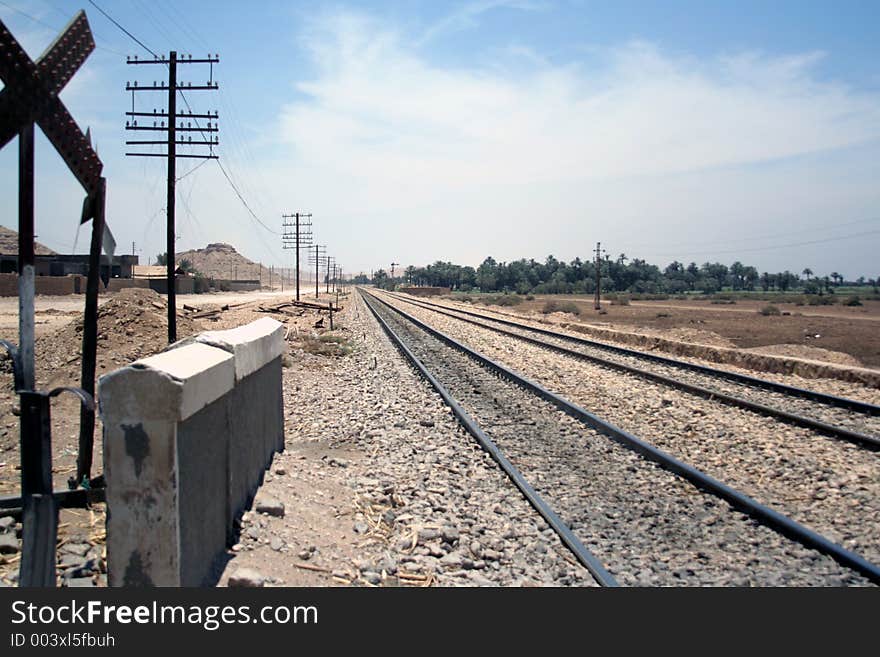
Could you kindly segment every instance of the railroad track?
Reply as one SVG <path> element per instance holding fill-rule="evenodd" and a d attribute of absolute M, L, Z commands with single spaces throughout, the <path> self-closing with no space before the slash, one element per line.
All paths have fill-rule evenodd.
<path fill-rule="evenodd" d="M 768 416 L 876 451 L 880 449 L 880 406 L 775 382 L 583 338 L 478 313 L 413 299 L 397 294 L 391 294 L 395 299 L 550 350 L 678 389 L 694 395 Z"/>
<path fill-rule="evenodd" d="M 392 341 L 441 394 L 465 426 L 495 458 L 581 562 L 604 584 L 671 585 L 694 584 L 843 585 L 880 583 L 880 569 L 869 561 L 598 417 L 443 334 L 383 300 L 361 291 L 364 300 Z"/>

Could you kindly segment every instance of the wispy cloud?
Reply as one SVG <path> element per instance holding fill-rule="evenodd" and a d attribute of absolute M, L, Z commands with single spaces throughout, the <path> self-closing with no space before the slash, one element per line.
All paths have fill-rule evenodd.
<path fill-rule="evenodd" d="M 318 75 L 297 87 L 306 99 L 286 106 L 281 116 L 282 133 L 302 154 L 319 162 L 343 154 L 348 169 L 406 181 L 427 175 L 437 184 L 520 183 L 602 177 L 662 174 L 763 161 L 848 146 L 880 136 L 880 97 L 816 79 L 812 74 L 821 52 L 779 58 L 752 52 L 697 61 L 670 55 L 648 43 L 632 42 L 602 51 L 590 66 L 577 62 L 557 66 L 533 59 L 525 72 L 484 60 L 469 70 L 439 68 L 423 58 L 393 29 L 356 14 L 342 14 L 313 27 L 312 50 Z"/>
<path fill-rule="evenodd" d="M 478 0 L 461 6 L 428 27 L 418 40 L 418 45 L 423 45 L 445 34 L 474 28 L 478 26 L 480 16 L 490 11 L 498 9 L 508 9 L 530 11 L 542 10 L 546 6 L 542 3 L 526 0 Z"/>

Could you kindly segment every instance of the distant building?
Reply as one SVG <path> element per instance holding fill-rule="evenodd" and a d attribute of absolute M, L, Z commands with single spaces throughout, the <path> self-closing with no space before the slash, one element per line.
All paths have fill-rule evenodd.
<path fill-rule="evenodd" d="M 35 275 L 40 276 L 60 276 L 77 275 L 88 276 L 88 254 L 59 254 L 35 241 Z M 0 225 L 0 273 L 18 273 L 18 233 Z M 132 278 L 132 269 L 140 262 L 137 255 L 117 255 L 110 258 L 102 254 L 101 261 L 101 274 L 113 278 Z"/>
<path fill-rule="evenodd" d="M 167 267 L 163 265 L 137 265 L 132 268 L 132 277 L 136 279 L 166 279 L 167 275 Z"/>

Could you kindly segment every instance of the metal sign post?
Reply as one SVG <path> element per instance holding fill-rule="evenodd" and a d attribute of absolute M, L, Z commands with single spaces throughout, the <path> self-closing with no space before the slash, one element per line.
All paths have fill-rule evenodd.
<path fill-rule="evenodd" d="M 94 382 L 97 338 L 97 303 L 100 250 L 107 230 L 104 222 L 105 180 L 101 176 L 103 165 L 91 145 L 87 134 L 82 133 L 58 95 L 96 46 L 84 12 L 80 11 L 37 61 L 32 60 L 0 20 L 0 74 L 4 87 L 0 93 L 0 149 L 18 134 L 19 138 L 19 269 L 20 347 L 2 343 L 12 356 L 17 390 L 21 400 L 21 429 L 22 495 L 18 502 L 23 509 L 23 551 L 19 583 L 24 586 L 55 586 L 55 539 L 59 498 L 63 505 L 65 497 L 52 492 L 49 399 L 63 391 L 58 388 L 47 394 L 34 390 L 34 212 L 34 124 L 39 126 L 87 193 L 80 223 L 93 219 L 91 252 L 84 319 L 81 389 L 73 389 L 82 399 L 80 446 L 75 484 L 89 481 L 92 456 L 94 424 Z"/>

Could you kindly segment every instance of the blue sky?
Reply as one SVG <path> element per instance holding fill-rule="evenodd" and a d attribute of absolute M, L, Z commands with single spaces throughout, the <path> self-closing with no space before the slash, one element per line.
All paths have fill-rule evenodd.
<path fill-rule="evenodd" d="M 186 2 L 163 0 L 95 0 L 115 19 L 156 52 L 219 53 L 220 93 L 188 93 L 193 110 L 219 110 L 221 161 L 258 219 L 279 233 L 282 212 L 312 211 L 315 235 L 350 272 L 445 259 L 476 266 L 487 254 L 501 260 L 530 257 L 584 258 L 599 239 L 610 251 L 655 262 L 739 259 L 762 269 L 877 276 L 880 221 L 880 2 L 592 2 L 529 0 L 466 2 Z M 93 131 L 108 179 L 108 218 L 122 252 L 130 252 L 132 240 L 144 260 L 164 250 L 165 165 L 160 158 L 125 158 L 124 113 L 132 100 L 123 89 L 127 80 L 165 79 L 158 67 L 126 66 L 124 55 L 150 56 L 86 2 L 2 0 L 0 17 L 35 58 L 79 8 L 85 7 L 99 46 L 62 95 L 76 119 Z M 290 266 L 291 253 L 250 215 L 213 161 L 178 182 L 178 251 L 224 240 L 255 261 Z M 85 250 L 89 236 L 75 226 L 83 194 L 45 140 L 38 136 L 36 208 L 39 239 L 58 251 Z M 0 223 L 16 228 L 17 149 L 14 141 L 0 152 Z M 206 69 L 181 67 L 181 79 L 201 81 Z M 138 97 L 138 110 L 165 106 L 157 95 L 155 103 Z M 198 162 L 181 160 L 178 176 Z"/>

